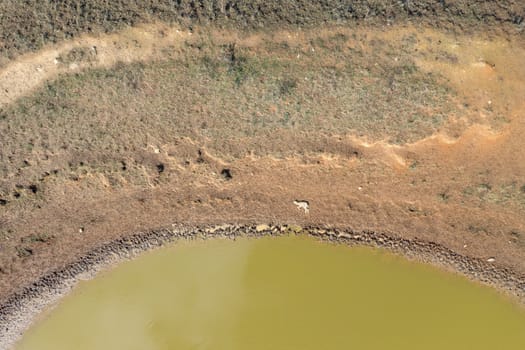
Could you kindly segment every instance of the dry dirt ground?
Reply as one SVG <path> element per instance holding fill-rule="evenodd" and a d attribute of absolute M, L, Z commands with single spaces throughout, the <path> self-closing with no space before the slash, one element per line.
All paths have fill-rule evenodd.
<path fill-rule="evenodd" d="M 359 26 L 329 25 L 313 29 L 237 30 L 195 26 L 191 28 L 158 23 L 138 26 L 114 33 L 82 36 L 4 61 L 0 73 L 0 301 L 32 281 L 75 260 L 101 244 L 132 233 L 175 224 L 206 225 L 229 223 L 291 223 L 303 225 L 332 226 L 386 233 L 394 237 L 415 238 L 438 243 L 462 255 L 487 260 L 525 276 L 525 67 L 525 42 L 522 35 L 481 31 L 464 35 L 416 24 Z M 308 210 L 298 207 L 299 202 L 308 202 Z"/>

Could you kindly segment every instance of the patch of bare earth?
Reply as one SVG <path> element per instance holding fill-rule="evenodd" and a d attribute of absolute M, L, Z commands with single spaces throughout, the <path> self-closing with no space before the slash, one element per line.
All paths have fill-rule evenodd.
<path fill-rule="evenodd" d="M 420 27 L 329 27 L 317 29 L 246 33 L 195 28 L 193 32 L 159 24 L 103 36 L 79 38 L 8 62 L 0 73 L 0 301 L 37 278 L 76 259 L 97 246 L 131 233 L 179 223 L 190 225 L 233 223 L 292 223 L 321 226 L 326 225 L 386 233 L 392 236 L 435 242 L 466 256 L 487 260 L 525 275 L 525 156 L 523 152 L 525 77 L 525 46 L 522 38 L 451 35 Z M 308 212 L 295 204 L 308 201 Z"/>

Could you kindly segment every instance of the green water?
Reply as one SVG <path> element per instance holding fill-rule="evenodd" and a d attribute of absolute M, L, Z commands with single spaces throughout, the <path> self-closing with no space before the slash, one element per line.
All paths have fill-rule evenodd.
<path fill-rule="evenodd" d="M 29 332 L 18 346 L 17 350 L 106 349 L 116 350 L 181 349 L 247 350 L 252 349 L 278 350 L 309 349 L 448 349 L 525 349 L 525 312 L 493 291 L 444 272 L 375 250 L 331 245 L 304 238 L 289 237 L 178 243 L 171 247 L 145 255 L 134 261 L 125 263 L 89 282 L 85 282 Z"/>

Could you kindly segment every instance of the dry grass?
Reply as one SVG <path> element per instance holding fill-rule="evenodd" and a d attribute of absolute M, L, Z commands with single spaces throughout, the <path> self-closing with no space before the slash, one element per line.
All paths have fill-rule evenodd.
<path fill-rule="evenodd" d="M 328 135 L 358 134 L 372 140 L 388 140 L 395 143 L 413 142 L 440 130 L 453 110 L 455 95 L 439 76 L 421 72 L 412 61 L 412 42 L 408 36 L 398 44 L 372 40 L 365 51 L 355 44 L 365 41 L 365 37 L 350 38 L 342 34 L 292 44 L 268 39 L 256 47 L 247 47 L 234 43 L 218 43 L 207 33 L 188 43 L 181 52 L 165 51 L 166 59 L 148 63 L 120 64 L 110 69 L 94 69 L 61 77 L 0 113 L 0 134 L 4 135 L 0 157 L 0 199 L 11 202 L 21 198 L 42 200 L 46 185 L 50 181 L 77 180 L 81 177 L 103 174 L 115 189 L 124 184 L 142 186 L 147 185 L 150 178 L 158 176 L 161 157 L 151 152 L 151 147 L 170 144 L 187 137 L 225 159 L 243 157 L 249 154 L 270 155 L 280 157 L 327 151 L 319 140 Z M 67 63 L 97 58 L 87 49 L 79 49 L 59 59 Z M 182 165 L 197 156 L 178 150 Z M 313 142 L 307 145 L 296 140 L 307 135 Z"/>
<path fill-rule="evenodd" d="M 459 0 L 438 1 L 432 0 L 410 1 L 386 0 L 327 0 L 315 1 L 307 0 L 279 1 L 257 0 L 197 0 L 139 0 L 88 1 L 16 0 L 0 0 L 0 63 L 6 57 L 13 57 L 21 52 L 25 52 L 37 49 L 48 43 L 71 38 L 85 32 L 107 32 L 141 22 L 156 20 L 173 21 L 188 25 L 210 23 L 226 26 L 257 28 L 273 26 L 298 25 L 317 25 L 329 22 L 337 23 L 361 20 L 384 22 L 411 20 L 446 27 L 456 24 L 462 27 L 476 28 L 481 24 L 508 26 L 513 30 L 522 30 L 525 14 L 525 6 L 521 0 L 501 0 L 496 2 L 484 0 L 469 1 Z"/>

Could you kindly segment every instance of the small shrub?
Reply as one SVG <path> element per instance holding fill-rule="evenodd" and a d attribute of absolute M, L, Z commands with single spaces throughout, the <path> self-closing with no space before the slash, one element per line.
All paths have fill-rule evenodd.
<path fill-rule="evenodd" d="M 295 88 L 297 87 L 297 83 L 296 79 L 289 78 L 279 82 L 279 94 L 282 96 L 288 95 L 292 93 Z"/>
<path fill-rule="evenodd" d="M 234 77 L 234 81 L 237 86 L 239 86 L 243 83 L 249 78 L 257 75 L 259 71 L 256 60 L 247 56 L 241 54 L 236 47 L 234 43 L 228 46 L 227 53 L 227 58 L 229 61 L 229 66 L 228 73 Z"/>
<path fill-rule="evenodd" d="M 490 184 L 486 183 L 483 183 L 477 186 L 477 192 L 480 194 L 484 194 L 491 191 L 492 190 L 492 186 Z"/>
<path fill-rule="evenodd" d="M 60 55 L 57 60 L 62 63 L 67 64 L 75 62 L 90 62 L 96 59 L 96 47 L 91 48 L 85 47 L 80 47 L 78 48 L 74 48 L 68 52 L 64 55 Z"/>
<path fill-rule="evenodd" d="M 206 72 L 212 79 L 216 79 L 220 77 L 220 72 L 221 64 L 217 60 L 213 58 L 208 55 L 205 55 L 202 59 L 202 63 Z"/>
<path fill-rule="evenodd" d="M 450 197 L 448 193 L 444 192 L 440 193 L 439 192 L 439 197 L 442 201 L 446 202 Z"/>
<path fill-rule="evenodd" d="M 21 242 L 26 243 L 46 243 L 50 241 L 54 238 L 54 236 L 46 234 L 47 233 L 40 233 L 36 234 L 32 234 L 28 236 L 21 238 Z"/>
<path fill-rule="evenodd" d="M 17 253 L 17 256 L 20 258 L 25 258 L 30 256 L 33 255 L 33 249 L 32 249 L 28 247 L 20 247 L 20 246 L 15 248 Z"/>

